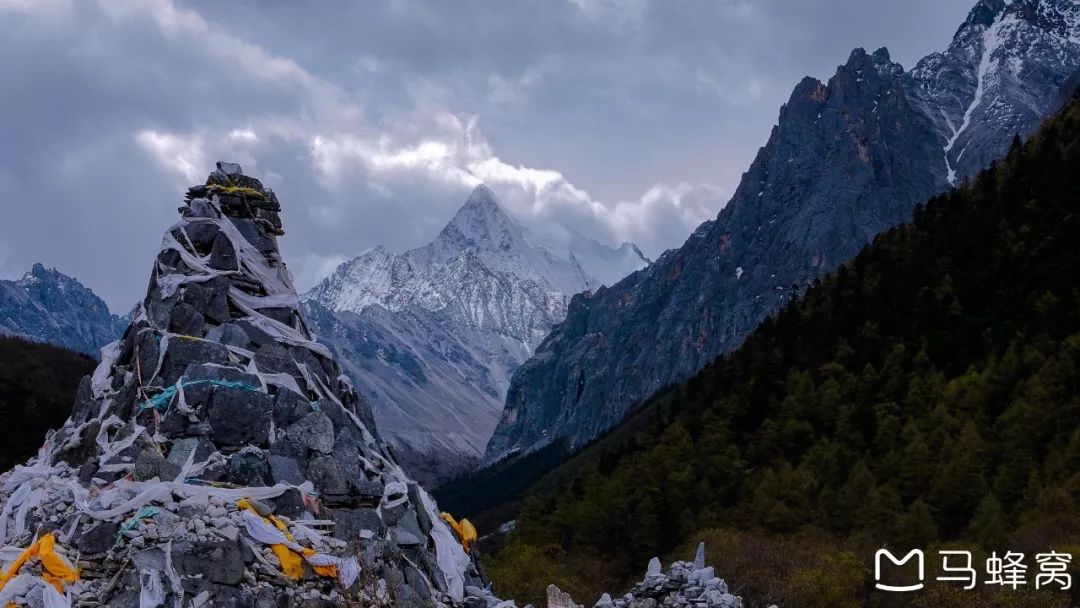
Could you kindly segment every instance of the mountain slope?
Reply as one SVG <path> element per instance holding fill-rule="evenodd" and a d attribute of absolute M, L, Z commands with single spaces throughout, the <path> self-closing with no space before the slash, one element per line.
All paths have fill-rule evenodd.
<path fill-rule="evenodd" d="M 946 52 L 928 58 L 909 74 L 882 49 L 869 55 L 858 48 L 827 83 L 804 78 L 781 109 L 778 123 L 718 218 L 700 226 L 681 248 L 666 253 L 648 268 L 608 288 L 574 298 L 564 321 L 513 376 L 501 420 L 485 453 L 486 464 L 516 453 L 532 451 L 556 439 L 567 438 L 573 448 L 587 444 L 660 388 L 688 377 L 713 358 L 736 347 L 761 320 L 788 300 L 792 285 L 803 286 L 850 257 L 878 233 L 909 218 L 914 205 L 976 170 L 1005 149 L 1015 132 L 1027 136 L 1054 107 L 1064 85 L 1080 65 L 1077 3 L 1064 0 L 1017 0 L 1012 3 L 980 0 Z"/>
<path fill-rule="evenodd" d="M 36 263 L 32 269 L 17 281 L 0 281 L 0 334 L 13 334 L 79 351 L 97 357 L 100 348 L 118 337 L 124 328 L 124 320 L 110 313 L 105 303 L 89 289 L 73 278 Z"/>
<path fill-rule="evenodd" d="M 1080 543 L 1080 434 L 1074 422 L 1080 418 L 1080 251 L 1074 245 L 1080 219 L 1080 98 L 1024 145 L 1017 143 L 1006 159 L 962 188 L 917 208 L 912 222 L 890 231 L 758 328 L 738 350 L 711 363 L 687 382 L 651 400 L 637 415 L 534 486 L 501 562 L 523 553 L 558 560 L 583 553 L 611 566 L 612 581 L 629 576 L 638 560 L 702 537 L 701 528 L 724 527 L 753 540 L 724 554 L 726 573 L 741 584 L 733 589 L 756 607 L 774 603 L 805 606 L 874 605 L 869 578 L 875 549 L 886 546 L 903 551 L 957 538 L 964 549 L 1026 548 L 1033 553 Z M 920 606 L 992 605 L 980 592 L 947 587 L 906 595 Z M 825 584 L 799 587 L 799 581 L 816 581 L 835 559 L 851 583 L 834 596 L 809 596 Z M 1013 595 L 1017 606 L 1071 605 L 1068 598 L 1046 588 L 1032 596 Z M 827 546 L 807 563 L 780 563 L 774 552 L 818 547 Z M 584 589 L 603 580 L 557 580 L 561 588 Z"/>
<path fill-rule="evenodd" d="M 346 371 L 366 388 L 380 429 L 410 472 L 425 482 L 437 482 L 474 467 L 495 427 L 512 373 L 564 315 L 571 295 L 600 285 L 574 255 L 580 251 L 587 262 L 600 267 L 606 276 L 647 263 L 643 256 L 634 261 L 635 246 L 626 243 L 619 251 L 582 238 L 563 252 L 533 243 L 521 228 L 503 211 L 490 189 L 479 185 L 432 243 L 397 256 L 379 246 L 344 264 L 304 296 L 306 312 L 318 334 L 340 358 Z"/>
<path fill-rule="evenodd" d="M 334 351 L 344 370 L 363 390 L 374 411 L 377 425 L 393 446 L 400 463 L 417 479 L 428 481 L 440 480 L 475 467 L 480 451 L 494 429 L 511 372 L 528 354 L 520 342 L 469 328 L 453 322 L 449 317 L 414 305 L 392 312 L 375 303 L 358 313 L 349 311 L 333 312 L 310 300 L 302 307 L 320 340 Z"/>

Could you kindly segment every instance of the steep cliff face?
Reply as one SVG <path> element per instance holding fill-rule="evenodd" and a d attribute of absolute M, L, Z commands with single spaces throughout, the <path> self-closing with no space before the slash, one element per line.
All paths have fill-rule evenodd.
<path fill-rule="evenodd" d="M 619 278 L 648 262 L 631 243 L 615 250 L 580 236 L 560 250 L 537 243 L 501 208 L 492 190 L 479 185 L 432 243 L 399 255 L 378 246 L 343 264 L 304 297 L 306 312 L 317 334 L 335 352 L 348 374 L 363 385 L 381 431 L 408 470 L 424 483 L 435 484 L 475 467 L 499 417 L 512 371 L 531 354 L 553 325 L 563 319 L 571 295 L 600 286 L 589 270 L 595 266 L 603 276 Z"/>
<path fill-rule="evenodd" d="M 18 605 L 278 605 L 423 605 L 464 604 L 465 587 L 484 583 L 429 495 L 402 470 L 378 435 L 369 408 L 325 346 L 313 341 L 276 241 L 282 230 L 277 196 L 231 163 L 221 163 L 205 184 L 190 188 L 181 219 L 166 231 L 152 271 L 148 293 L 122 338 L 102 349 L 103 361 L 80 385 L 70 418 L 56 431 L 48 434 L 36 458 L 0 476 L 0 542 L 9 547 L 30 545 L 30 561 L 3 590 Z M 64 564 L 77 549 L 81 573 Z"/>
<path fill-rule="evenodd" d="M 945 139 L 943 150 L 952 183 L 972 176 L 991 162 L 1003 156 L 1014 134 L 1029 136 L 1043 119 L 1059 105 L 1060 93 L 1077 68 L 1077 56 L 1080 45 L 1080 4 L 1069 0 L 979 0 L 944 52 L 932 54 L 920 60 L 911 72 L 914 93 L 925 101 L 927 113 Z"/>
<path fill-rule="evenodd" d="M 0 281 L 0 333 L 13 334 L 79 351 L 96 357 L 100 348 L 118 337 L 126 325 L 122 319 L 112 314 L 101 299 L 77 280 L 54 269 L 47 269 L 41 264 L 37 264 L 18 281 Z"/>
<path fill-rule="evenodd" d="M 802 286 L 851 257 L 879 232 L 908 218 L 914 205 L 969 175 L 1006 150 L 1014 134 L 1028 135 L 1051 110 L 1080 62 L 1075 3 L 1062 0 L 1019 0 L 1009 3 L 980 0 L 946 52 L 926 58 L 909 74 L 882 49 L 870 55 L 858 48 L 826 84 L 807 77 L 797 85 L 770 136 L 719 217 L 700 226 L 680 248 L 665 253 L 652 266 L 594 294 L 574 297 L 565 319 L 513 376 L 499 425 L 484 454 L 488 464 L 519 451 L 530 451 L 563 436 L 580 446 L 620 421 L 632 408 L 661 387 L 688 377 L 717 355 L 733 350 L 762 319 L 785 302 L 793 285 Z"/>

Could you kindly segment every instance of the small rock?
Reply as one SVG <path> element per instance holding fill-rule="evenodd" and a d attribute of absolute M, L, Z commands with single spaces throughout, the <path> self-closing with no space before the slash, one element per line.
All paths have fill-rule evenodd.
<path fill-rule="evenodd" d="M 333 450 L 335 437 L 333 424 L 329 417 L 320 411 L 315 411 L 308 414 L 286 429 L 286 436 L 299 444 L 307 447 L 312 450 L 325 454 L 330 454 Z"/>
<path fill-rule="evenodd" d="M 108 551 L 114 544 L 119 527 L 117 524 L 110 522 L 101 522 L 92 528 L 83 532 L 80 536 L 77 542 L 77 546 L 80 552 L 86 554 L 99 554 Z"/>
<path fill-rule="evenodd" d="M 228 541 L 208 542 L 194 542 L 186 541 L 172 544 L 172 561 L 178 573 L 185 576 L 202 576 L 211 582 L 227 585 L 237 585 L 243 579 L 244 565 L 241 551 L 237 543 Z"/>
<path fill-rule="evenodd" d="M 584 608 L 583 605 L 575 603 L 570 594 L 562 591 L 556 586 L 552 584 L 547 587 L 547 592 L 548 608 Z"/>
<path fill-rule="evenodd" d="M 689 575 L 689 583 L 699 585 L 703 585 L 715 577 L 715 572 L 713 567 L 704 567 L 704 568 L 696 570 Z"/>
<path fill-rule="evenodd" d="M 661 563 L 658 557 L 653 557 L 650 561 L 647 568 L 646 576 L 647 580 L 649 578 L 657 577 L 662 575 L 662 568 Z"/>
<path fill-rule="evenodd" d="M 228 525 L 217 529 L 218 534 L 227 539 L 231 541 L 236 541 L 239 534 L 239 530 L 236 526 Z"/>

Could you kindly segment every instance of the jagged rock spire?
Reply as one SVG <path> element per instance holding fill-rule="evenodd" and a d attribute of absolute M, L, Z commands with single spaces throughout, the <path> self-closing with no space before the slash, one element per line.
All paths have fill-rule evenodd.
<path fill-rule="evenodd" d="M 261 605 L 305 600 L 335 604 L 350 598 L 367 604 L 426 605 L 462 602 L 466 585 L 483 586 L 483 582 L 448 526 L 440 518 L 433 500 L 403 472 L 378 436 L 369 409 L 326 348 L 314 341 L 300 312 L 292 281 L 278 250 L 277 237 L 283 234 L 279 203 L 274 193 L 232 163 L 219 163 L 205 184 L 189 188 L 179 221 L 165 232 L 146 296 L 122 339 L 102 349 L 102 362 L 91 377 L 83 379 L 70 420 L 48 437 L 37 458 L 0 477 L 0 539 L 8 546 L 24 546 L 43 533 L 54 532 L 59 546 L 79 550 L 85 576 L 64 589 L 68 601 L 128 606 L 148 596 L 152 605 Z M 30 573 L 16 601 L 33 603 L 47 591 Z"/>

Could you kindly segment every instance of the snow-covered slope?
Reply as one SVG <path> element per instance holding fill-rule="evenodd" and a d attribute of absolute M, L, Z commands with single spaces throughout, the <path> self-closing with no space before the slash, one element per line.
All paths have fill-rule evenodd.
<path fill-rule="evenodd" d="M 1056 106 L 1063 83 L 1072 75 L 1080 48 L 1080 2 L 1072 0 L 979 0 L 957 32 L 947 50 L 924 57 L 910 73 L 918 94 L 925 99 L 930 115 L 944 136 L 943 156 L 951 183 L 970 176 L 1004 154 L 1013 134 L 1027 135 Z"/>
<path fill-rule="evenodd" d="M 652 261 L 632 242 L 622 242 L 618 248 L 610 247 L 573 230 L 561 243 L 549 238 L 534 237 L 527 232 L 525 237 L 551 253 L 571 260 L 585 270 L 602 284 L 610 286 L 632 273 L 649 265 Z"/>
<path fill-rule="evenodd" d="M 413 474 L 425 482 L 437 482 L 476 464 L 499 416 L 511 374 L 543 340 L 553 326 L 564 318 L 571 295 L 599 287 L 648 264 L 635 245 L 626 243 L 617 250 L 578 235 L 563 249 L 539 244 L 501 208 L 492 190 L 478 185 L 454 217 L 430 244 L 398 255 L 378 246 L 343 264 L 303 297 L 306 312 L 321 340 L 330 345 L 349 374 L 367 391 L 381 432 Z"/>
<path fill-rule="evenodd" d="M 527 241 L 522 229 L 502 210 L 490 189 L 480 184 L 433 242 L 398 256 L 379 246 L 342 265 L 303 297 L 336 312 L 349 311 L 358 313 L 376 303 L 391 311 L 399 311 L 414 305 L 449 316 L 465 326 L 513 338 L 532 348 L 542 340 L 553 323 L 565 316 L 565 307 L 571 295 L 600 286 L 600 282 L 588 274 L 572 257 L 566 258 Z"/>
<path fill-rule="evenodd" d="M 572 260 L 561 258 L 528 241 L 523 230 L 500 207 L 493 192 L 484 185 L 478 185 L 463 206 L 432 243 L 404 254 L 415 266 L 426 270 L 449 263 L 465 251 L 475 254 L 486 268 L 525 280 L 531 280 L 553 291 L 569 295 L 599 286 L 596 280 Z"/>

